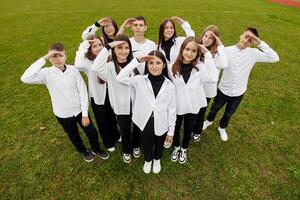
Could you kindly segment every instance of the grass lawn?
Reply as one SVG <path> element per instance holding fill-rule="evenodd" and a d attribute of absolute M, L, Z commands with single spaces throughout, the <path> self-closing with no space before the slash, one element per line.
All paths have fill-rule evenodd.
<path fill-rule="evenodd" d="M 52 0 L 54 1 L 22 0 L 8 1 L 0 0 L 0 93 L 1 97 L 0 118 L 0 199 L 290 199 L 300 199 L 300 169 L 299 82 L 300 10 L 271 3 L 263 0 L 236 1 L 217 0 L 213 1 L 179 0 L 144 1 L 138 0 L 108 1 Z M 278 52 L 281 60 L 275 64 L 257 64 L 251 74 L 247 92 L 242 103 L 228 127 L 229 139 L 226 143 L 221 142 L 217 133 L 217 122 L 205 131 L 200 143 L 191 143 L 188 153 L 188 161 L 184 166 L 170 161 L 171 150 L 164 151 L 161 174 L 144 175 L 142 170 L 143 158 L 135 159 L 128 165 L 121 160 L 121 147 L 119 143 L 116 150 L 107 162 L 97 159 L 91 163 L 84 163 L 74 149 L 53 114 L 47 89 L 41 85 L 29 86 L 21 83 L 20 77 L 28 66 L 47 52 L 48 46 L 53 42 L 59 41 L 65 44 L 68 55 L 68 63 L 73 64 L 76 49 L 81 41 L 81 33 L 89 25 L 104 16 L 113 16 L 120 25 L 128 16 L 144 15 L 148 23 L 148 30 L 146 37 L 156 41 L 158 37 L 158 27 L 163 18 L 177 15 L 189 21 L 198 37 L 204 27 L 210 24 L 217 24 L 221 31 L 221 39 L 226 46 L 234 44 L 238 41 L 240 33 L 248 26 L 254 26 L 258 28 L 262 39 Z M 184 34 L 178 25 L 178 35 Z M 45 126 L 46 130 L 40 130 L 40 126 Z M 87 145 L 86 136 L 84 140 Z"/>

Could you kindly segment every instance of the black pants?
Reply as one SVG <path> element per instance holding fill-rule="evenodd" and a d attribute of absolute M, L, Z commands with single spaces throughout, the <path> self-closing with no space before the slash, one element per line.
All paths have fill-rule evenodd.
<path fill-rule="evenodd" d="M 139 130 L 140 131 L 141 143 L 143 145 L 144 153 L 144 157 L 145 161 L 149 162 L 153 160 L 154 159 L 158 160 L 162 158 L 163 149 L 163 145 L 167 134 L 166 133 L 161 136 L 156 136 L 154 132 L 154 120 L 153 116 L 151 117 L 150 117 L 143 131 Z"/>
<path fill-rule="evenodd" d="M 211 99 L 212 98 L 206 98 L 207 102 L 207 107 L 202 107 L 197 115 L 195 122 L 194 128 L 193 129 L 193 133 L 196 134 L 200 134 L 202 133 L 202 129 L 205 117 L 205 114 L 208 106 Z"/>
<path fill-rule="evenodd" d="M 137 129 L 137 128 L 134 124 L 132 134 L 131 133 L 131 115 L 117 115 L 117 119 L 120 129 L 121 136 L 122 138 L 122 145 L 123 153 L 130 154 L 133 152 L 133 148 L 137 148 L 140 147 L 140 142 L 139 135 Z"/>
<path fill-rule="evenodd" d="M 90 124 L 86 127 L 83 126 L 81 121 L 82 119 L 82 112 L 75 117 L 65 118 L 60 118 L 56 116 L 57 119 L 60 123 L 67 134 L 70 140 L 78 151 L 82 153 L 87 151 L 86 147 L 85 147 L 79 134 L 79 129 L 78 131 L 77 123 L 79 124 L 84 131 L 89 140 L 89 142 L 93 151 L 96 152 L 100 150 L 100 146 L 98 140 L 98 134 L 90 118 Z"/>
<path fill-rule="evenodd" d="M 209 113 L 207 119 L 207 120 L 212 122 L 215 118 L 218 111 L 226 104 L 225 111 L 221 119 L 219 124 L 220 126 L 220 128 L 227 128 L 229 121 L 241 102 L 244 95 L 244 94 L 235 97 L 231 97 L 224 94 L 218 89 L 217 92 L 217 96 L 215 97 Z"/>
<path fill-rule="evenodd" d="M 177 115 L 177 116 L 174 135 L 173 142 L 173 143 L 175 147 L 179 147 L 180 145 L 180 130 L 182 123 L 183 119 L 184 121 L 184 133 L 182 143 L 182 148 L 186 149 L 187 148 L 188 148 L 191 137 L 191 133 L 192 133 L 196 117 L 196 114 L 192 114 L 188 113 L 190 114 L 181 115 Z"/>
<path fill-rule="evenodd" d="M 91 98 L 91 104 L 99 131 L 104 145 L 106 148 L 110 148 L 115 146 L 115 144 L 119 138 L 120 136 L 117 126 L 117 122 L 115 113 L 111 107 L 108 96 L 108 93 L 107 93 L 104 105 L 96 105 L 93 98 Z"/>

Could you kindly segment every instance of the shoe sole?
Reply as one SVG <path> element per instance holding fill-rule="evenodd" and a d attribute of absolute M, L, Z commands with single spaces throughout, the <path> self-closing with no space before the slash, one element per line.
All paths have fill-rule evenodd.
<path fill-rule="evenodd" d="M 179 159 L 179 163 L 182 164 L 186 163 L 187 159 L 183 160 L 185 161 L 180 161 Z"/>
<path fill-rule="evenodd" d="M 109 158 L 109 154 L 107 157 L 102 157 L 97 154 L 93 152 L 92 153 L 92 154 L 104 160 L 107 160 Z"/>
<path fill-rule="evenodd" d="M 84 161 L 89 163 L 93 161 L 95 159 L 87 160 L 83 158 Z"/>

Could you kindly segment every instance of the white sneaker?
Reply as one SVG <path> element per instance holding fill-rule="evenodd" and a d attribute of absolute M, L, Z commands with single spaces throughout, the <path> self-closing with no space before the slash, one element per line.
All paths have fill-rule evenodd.
<path fill-rule="evenodd" d="M 187 155 L 186 151 L 188 150 L 181 148 L 181 151 L 179 157 L 179 162 L 180 164 L 184 164 L 187 160 Z"/>
<path fill-rule="evenodd" d="M 109 152 L 114 152 L 115 151 L 115 147 L 112 147 L 107 149 Z"/>
<path fill-rule="evenodd" d="M 172 162 L 176 162 L 178 159 L 180 152 L 180 145 L 179 147 L 175 147 L 171 155 L 171 160 Z"/>
<path fill-rule="evenodd" d="M 152 161 L 149 162 L 145 161 L 143 168 L 144 173 L 149 174 L 151 170 Z"/>
<path fill-rule="evenodd" d="M 124 153 L 123 156 L 123 161 L 126 163 L 130 163 L 131 161 L 131 154 L 128 154 Z"/>
<path fill-rule="evenodd" d="M 195 143 L 196 142 L 200 141 L 201 138 L 201 134 L 192 134 L 192 139 Z"/>
<path fill-rule="evenodd" d="M 161 170 L 160 158 L 159 160 L 154 159 L 153 162 L 153 173 L 157 173 L 156 174 L 160 172 Z"/>
<path fill-rule="evenodd" d="M 209 127 L 211 125 L 212 125 L 213 122 L 211 122 L 207 120 L 205 120 L 203 124 L 202 130 L 208 129 L 206 128 Z"/>
<path fill-rule="evenodd" d="M 122 141 L 121 135 L 120 138 L 118 140 L 119 143 L 123 142 Z"/>
<path fill-rule="evenodd" d="M 133 151 L 133 156 L 136 158 L 140 157 L 141 153 L 139 146 L 138 148 L 134 148 Z"/>
<path fill-rule="evenodd" d="M 226 141 L 228 140 L 228 136 L 225 129 L 219 127 L 218 130 L 219 131 L 221 140 L 225 142 Z"/>

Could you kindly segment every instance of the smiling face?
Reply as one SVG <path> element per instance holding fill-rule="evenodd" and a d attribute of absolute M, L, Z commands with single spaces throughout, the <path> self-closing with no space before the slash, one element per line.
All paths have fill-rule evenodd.
<path fill-rule="evenodd" d="M 101 41 L 99 41 L 101 40 L 97 38 L 95 41 L 95 42 L 92 43 L 91 48 L 92 53 L 97 56 L 100 52 L 103 47 L 103 45 Z"/>
<path fill-rule="evenodd" d="M 162 71 L 165 66 L 164 62 L 158 57 L 156 56 L 154 56 L 152 60 L 151 58 L 150 62 L 149 60 L 147 66 L 150 73 L 154 76 L 158 76 L 162 74 Z"/>
<path fill-rule="evenodd" d="M 175 29 L 174 25 L 169 21 L 165 24 L 164 29 L 164 39 L 167 40 L 169 39 L 174 35 Z"/>
<path fill-rule="evenodd" d="M 202 43 L 205 47 L 207 47 L 211 46 L 214 42 L 215 40 L 211 31 L 206 31 L 203 35 L 201 39 Z"/>
<path fill-rule="evenodd" d="M 49 60 L 52 65 L 60 68 L 64 66 L 66 61 L 66 57 L 67 59 L 65 51 L 59 51 L 61 52 L 54 54 L 51 58 L 50 56 Z"/>
<path fill-rule="evenodd" d="M 117 59 L 119 63 L 123 63 L 127 61 L 127 58 L 130 52 L 130 48 L 128 43 L 126 42 L 123 44 L 119 45 L 114 48 L 114 51 L 116 55 Z"/>
<path fill-rule="evenodd" d="M 197 56 L 198 51 L 198 47 L 191 42 L 188 42 L 184 49 L 183 50 L 182 54 L 183 58 L 183 63 L 188 64 L 192 62 Z"/>

